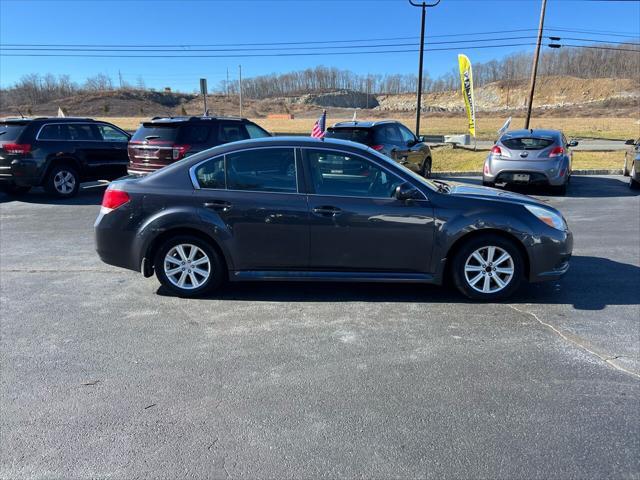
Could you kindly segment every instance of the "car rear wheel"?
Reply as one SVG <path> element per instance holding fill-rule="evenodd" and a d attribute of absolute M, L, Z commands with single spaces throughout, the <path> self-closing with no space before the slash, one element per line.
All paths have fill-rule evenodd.
<path fill-rule="evenodd" d="M 640 183 L 636 180 L 635 179 L 636 175 L 635 164 L 632 168 L 630 175 L 630 180 L 629 187 L 632 189 L 640 189 Z"/>
<path fill-rule="evenodd" d="M 188 235 L 181 235 L 169 239 L 161 246 L 157 252 L 154 264 L 155 271 L 158 279 L 166 288 L 176 295 L 184 297 L 193 297 L 212 292 L 222 284 L 225 270 L 221 258 L 214 248 L 207 242 L 197 237 Z"/>
<path fill-rule="evenodd" d="M 557 195 L 562 196 L 566 195 L 568 186 L 568 180 L 567 182 L 560 186 L 556 186 L 552 187 L 553 193 Z"/>
<path fill-rule="evenodd" d="M 453 259 L 453 277 L 456 287 L 467 297 L 475 300 L 490 301 L 500 300 L 508 297 L 517 289 L 524 276 L 524 261 L 519 249 L 512 241 L 497 235 L 490 234 L 477 237 L 464 244 Z"/>
<path fill-rule="evenodd" d="M 482 185 L 486 187 L 495 188 L 495 182 L 485 181 L 483 179 Z"/>
<path fill-rule="evenodd" d="M 50 194 L 60 198 L 70 198 L 76 195 L 78 192 L 80 184 L 80 179 L 78 173 L 73 167 L 66 165 L 58 165 L 53 167 L 49 173 L 45 182 L 45 190 Z"/>

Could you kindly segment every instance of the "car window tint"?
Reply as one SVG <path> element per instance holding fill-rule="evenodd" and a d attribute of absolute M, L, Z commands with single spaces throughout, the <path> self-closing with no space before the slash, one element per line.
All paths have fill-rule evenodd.
<path fill-rule="evenodd" d="M 379 126 L 376 132 L 376 143 L 385 144 L 395 144 L 397 145 L 402 143 L 402 138 L 399 131 L 395 125 L 391 124 Z"/>
<path fill-rule="evenodd" d="M 405 126 L 401 125 L 397 125 L 404 143 L 409 143 L 409 142 L 413 143 L 417 140 L 416 139 L 412 132 L 408 130 Z"/>
<path fill-rule="evenodd" d="M 43 126 L 38 136 L 38 140 L 70 140 L 70 134 L 68 129 L 68 125 L 64 124 L 51 124 Z"/>
<path fill-rule="evenodd" d="M 142 124 L 134 134 L 131 140 L 134 142 L 144 142 L 146 139 L 150 143 L 174 143 L 178 129 L 176 125 L 164 125 Z"/>
<path fill-rule="evenodd" d="M 82 141 L 100 140 L 97 136 L 96 132 L 91 124 L 68 124 L 69 131 L 71 140 Z"/>
<path fill-rule="evenodd" d="M 267 149 L 256 149 L 238 152 L 226 155 L 227 188 L 234 190 L 242 190 L 276 192 L 297 192 L 296 170 L 294 150 L 290 148 L 269 148 Z"/>
<path fill-rule="evenodd" d="M 326 150 L 307 150 L 307 155 L 313 187 L 316 194 L 324 195 L 387 198 L 393 196 L 396 187 L 404 182 L 398 177 L 388 172 L 367 159 L 354 155 Z"/>
<path fill-rule="evenodd" d="M 247 131 L 243 124 L 236 122 L 221 122 L 220 124 L 219 135 L 218 139 L 220 143 L 227 143 L 242 140 L 249 138 Z"/>
<path fill-rule="evenodd" d="M 195 170 L 195 174 L 197 181 L 201 188 L 218 189 L 225 189 L 225 183 L 224 156 L 222 156 L 207 161 L 198 166 Z"/>
<path fill-rule="evenodd" d="M 26 127 L 26 124 L 12 123 L 0 123 L 0 141 L 4 142 L 15 141 L 18 137 Z"/>
<path fill-rule="evenodd" d="M 371 133 L 371 129 L 359 128 L 331 128 L 327 130 L 326 135 L 327 138 L 335 138 L 344 140 L 348 140 L 360 143 L 366 144 L 370 144 Z"/>
<path fill-rule="evenodd" d="M 98 124 L 98 129 L 102 137 L 102 140 L 112 142 L 128 142 L 128 137 L 124 133 L 111 126 L 104 124 Z"/>
<path fill-rule="evenodd" d="M 538 150 L 546 148 L 554 143 L 553 139 L 544 138 L 523 137 L 519 138 L 514 138 L 502 139 L 502 144 L 504 144 L 507 148 L 515 150 Z"/>
<path fill-rule="evenodd" d="M 246 123 L 245 126 L 250 138 L 260 138 L 272 136 L 269 133 L 260 127 L 256 125 L 251 123 Z"/>
<path fill-rule="evenodd" d="M 190 145 L 193 144 L 205 143 L 209 138 L 211 132 L 212 126 L 204 124 L 206 125 L 185 125 L 181 127 L 180 132 L 179 138 L 179 142 Z"/>

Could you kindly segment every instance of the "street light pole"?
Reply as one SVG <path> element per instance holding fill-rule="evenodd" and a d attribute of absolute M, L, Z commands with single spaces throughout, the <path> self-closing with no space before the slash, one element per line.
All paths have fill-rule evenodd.
<path fill-rule="evenodd" d="M 418 75 L 416 117 L 416 122 L 415 133 L 418 138 L 420 135 L 420 126 L 421 104 L 422 89 L 423 69 L 424 43 L 425 22 L 426 16 L 426 8 L 434 7 L 439 4 L 441 0 L 437 0 L 436 2 L 430 4 L 425 2 L 417 3 L 412 0 L 408 2 L 413 6 L 422 8 L 421 17 L 421 30 L 420 41 L 419 60 Z"/>
<path fill-rule="evenodd" d="M 530 120 L 534 95 L 538 65 L 540 51 L 544 25 L 546 5 L 547 0 L 542 0 L 538 34 L 536 48 L 533 61 L 531 76 L 529 97 L 527 104 L 527 111 L 525 120 L 524 129 L 529 129 Z"/>

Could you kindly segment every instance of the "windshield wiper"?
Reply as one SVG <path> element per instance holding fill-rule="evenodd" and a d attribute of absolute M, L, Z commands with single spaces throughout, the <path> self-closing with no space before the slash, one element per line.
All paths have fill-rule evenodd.
<path fill-rule="evenodd" d="M 438 180 L 434 179 L 430 179 L 431 182 L 435 183 L 438 187 L 438 192 L 444 192 L 448 193 L 451 189 L 450 185 L 443 181 Z"/>
<path fill-rule="evenodd" d="M 149 135 L 145 137 L 145 140 L 150 140 L 160 138 L 160 136 L 158 135 Z"/>
<path fill-rule="evenodd" d="M 0 132 L 0 135 L 2 135 L 6 133 L 7 133 L 6 129 L 5 131 Z"/>

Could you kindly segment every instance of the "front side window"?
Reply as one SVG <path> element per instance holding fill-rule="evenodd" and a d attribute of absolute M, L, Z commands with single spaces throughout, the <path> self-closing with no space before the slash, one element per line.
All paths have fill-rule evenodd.
<path fill-rule="evenodd" d="M 385 198 L 389 198 L 393 196 L 397 186 L 401 185 L 405 181 L 390 173 L 369 160 L 355 155 L 327 150 L 306 150 L 314 192 L 319 195 Z"/>
<path fill-rule="evenodd" d="M 293 193 L 297 192 L 297 179 L 294 150 L 290 148 L 267 148 L 242 151 L 226 155 L 226 166 L 227 188 L 233 190 L 239 190 L 273 192 Z"/>
<path fill-rule="evenodd" d="M 251 123 L 246 123 L 245 126 L 250 138 L 260 138 L 272 136 L 269 133 L 260 127 L 256 125 Z"/>
<path fill-rule="evenodd" d="M 98 129 L 104 141 L 113 142 L 127 142 L 128 138 L 126 134 L 111 126 L 104 124 L 98 124 Z"/>
<path fill-rule="evenodd" d="M 403 125 L 398 125 L 398 128 L 400 132 L 402 138 L 405 144 L 411 144 L 416 143 L 416 138 L 410 130 Z"/>
<path fill-rule="evenodd" d="M 225 179 L 224 156 L 219 156 L 221 157 L 214 158 L 203 163 L 196 167 L 195 172 L 195 176 L 200 187 L 210 189 L 225 189 Z"/>
<path fill-rule="evenodd" d="M 70 139 L 76 141 L 87 141 L 100 140 L 97 136 L 97 132 L 94 130 L 93 125 L 87 124 L 69 124 L 68 126 L 70 135 Z"/>

